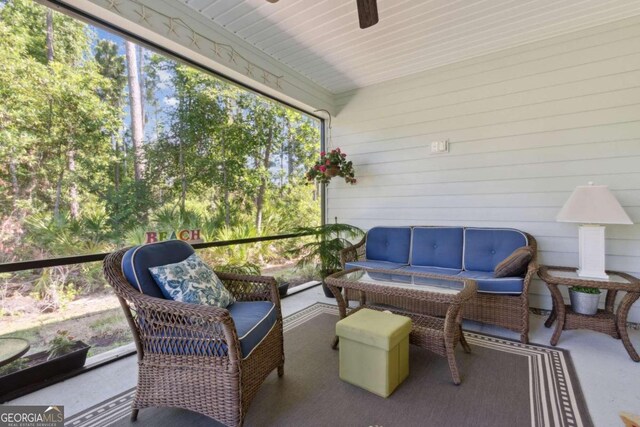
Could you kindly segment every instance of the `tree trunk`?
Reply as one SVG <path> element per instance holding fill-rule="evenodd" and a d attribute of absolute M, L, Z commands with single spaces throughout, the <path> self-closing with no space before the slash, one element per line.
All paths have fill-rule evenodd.
<path fill-rule="evenodd" d="M 227 168 L 226 153 L 226 144 L 224 136 L 222 142 L 222 157 L 223 161 L 222 166 L 223 181 L 224 195 L 224 211 L 225 225 L 228 226 L 230 225 L 230 204 L 229 200 L 230 194 L 228 184 Z"/>
<path fill-rule="evenodd" d="M 69 192 L 70 200 L 70 215 L 73 220 L 77 220 L 79 217 L 79 210 L 78 193 L 77 186 L 74 174 L 76 170 L 75 157 L 75 149 L 72 148 L 68 153 L 68 169 L 70 173 L 70 177 L 71 179 Z"/>
<path fill-rule="evenodd" d="M 136 48 L 134 44 L 129 41 L 125 41 L 128 76 L 130 110 L 131 124 L 131 134 L 134 162 L 134 177 L 136 181 L 142 180 L 144 171 L 143 150 L 142 144 L 143 140 L 143 127 L 142 110 L 140 86 L 138 76 Z"/>
<path fill-rule="evenodd" d="M 187 187 L 186 168 L 185 164 L 184 141 L 187 137 L 187 119 L 191 106 L 191 95 L 186 88 L 187 93 L 183 96 L 179 98 L 178 117 L 179 117 L 178 130 L 178 144 L 179 154 L 178 163 L 181 185 L 180 207 L 182 214 L 185 210 Z"/>
<path fill-rule="evenodd" d="M 262 225 L 262 219 L 264 203 L 264 198 L 266 190 L 267 182 L 266 174 L 268 174 L 269 170 L 271 150 L 272 146 L 273 134 L 273 130 L 274 129 L 270 128 L 264 157 L 263 162 L 263 166 L 265 169 L 265 176 L 261 177 L 261 182 L 256 199 L 256 229 L 259 235 L 261 233 Z"/>
<path fill-rule="evenodd" d="M 58 178 L 56 186 L 56 194 L 54 208 L 54 218 L 58 218 L 60 213 L 61 191 L 62 193 L 62 183 L 64 175 L 64 168 L 61 168 Z"/>
<path fill-rule="evenodd" d="M 14 160 L 12 158 L 9 163 L 9 166 L 12 186 L 14 199 L 13 201 L 14 205 L 17 200 L 19 196 L 19 186 L 17 176 L 17 168 Z"/>
<path fill-rule="evenodd" d="M 181 212 L 184 213 L 185 211 L 185 207 L 187 187 L 186 174 L 184 161 L 183 144 L 183 138 L 181 137 L 179 141 L 179 166 L 181 177 Z"/>
<path fill-rule="evenodd" d="M 280 154 L 280 167 L 281 171 L 280 176 L 280 188 L 281 192 L 284 186 L 284 174 L 285 176 L 284 169 L 284 159 L 285 147 L 281 147 Z"/>
<path fill-rule="evenodd" d="M 143 51 L 141 46 L 137 46 L 138 62 L 139 79 L 140 93 L 141 115 L 144 126 L 145 126 L 147 122 L 147 118 L 145 114 L 145 110 L 144 106 L 145 102 L 145 84 L 144 61 L 144 56 Z M 143 128 L 144 133 L 144 127 Z"/>
<path fill-rule="evenodd" d="M 46 39 L 47 63 L 50 64 L 54 59 L 54 37 L 53 14 L 52 10 L 48 8 L 46 15 Z M 56 193 L 54 205 L 54 217 L 58 218 L 60 214 L 60 208 L 62 196 L 62 185 L 65 171 L 65 167 L 61 166 L 56 185 Z M 52 108 L 52 101 L 49 99 L 49 127 L 51 130 Z M 58 154 L 61 158 L 63 154 L 63 150 L 59 147 Z"/>
<path fill-rule="evenodd" d="M 115 134 L 112 134 L 111 137 L 113 149 L 115 154 L 114 177 L 114 183 L 115 191 L 118 192 L 120 185 L 120 165 L 119 146 L 117 138 Z"/>
<path fill-rule="evenodd" d="M 54 40 L 53 17 L 53 11 L 48 8 L 46 16 L 46 41 L 47 57 L 47 61 L 50 62 L 54 60 Z"/>

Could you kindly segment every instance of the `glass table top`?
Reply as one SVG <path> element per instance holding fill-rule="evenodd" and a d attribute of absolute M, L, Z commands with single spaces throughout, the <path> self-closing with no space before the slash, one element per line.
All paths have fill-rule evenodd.
<path fill-rule="evenodd" d="M 30 346 L 27 340 L 20 338 L 4 337 L 0 339 L 0 366 L 22 355 L 28 351 Z"/>
<path fill-rule="evenodd" d="M 407 289 L 454 295 L 460 293 L 464 288 L 464 281 L 456 279 L 433 278 L 410 274 L 406 273 L 402 274 L 395 274 L 391 272 L 378 272 L 363 270 L 357 270 L 340 276 L 339 280 L 357 282 L 380 286 L 386 286 L 399 287 Z"/>
<path fill-rule="evenodd" d="M 617 283 L 626 284 L 632 283 L 626 278 L 616 274 L 610 274 L 608 279 L 584 277 L 579 276 L 576 271 L 557 270 L 552 268 L 548 268 L 547 273 L 551 276 L 560 278 L 573 279 L 582 279 L 590 281 L 613 282 Z"/>

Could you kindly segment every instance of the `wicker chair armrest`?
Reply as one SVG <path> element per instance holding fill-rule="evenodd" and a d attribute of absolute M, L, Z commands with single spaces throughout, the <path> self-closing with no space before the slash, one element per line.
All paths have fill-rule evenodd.
<path fill-rule="evenodd" d="M 539 266 L 537 259 L 537 241 L 531 234 L 525 233 L 528 239 L 529 243 L 533 250 L 534 256 L 528 264 L 523 285 L 523 290 L 522 295 L 528 295 L 529 286 L 533 278 L 536 274 L 538 272 Z"/>
<path fill-rule="evenodd" d="M 279 310 L 280 300 L 276 281 L 273 277 L 267 276 L 244 275 L 224 272 L 216 272 L 216 274 L 223 282 L 225 286 L 234 296 L 237 301 L 270 301 L 277 305 Z"/>
<path fill-rule="evenodd" d="M 364 245 L 366 241 L 366 235 L 361 241 L 344 249 L 340 251 L 340 259 L 341 267 L 344 269 L 347 262 L 357 261 L 364 256 Z"/>

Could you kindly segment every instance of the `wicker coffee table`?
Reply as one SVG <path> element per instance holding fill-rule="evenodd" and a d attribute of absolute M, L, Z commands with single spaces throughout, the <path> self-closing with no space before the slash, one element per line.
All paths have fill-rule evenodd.
<path fill-rule="evenodd" d="M 562 267 L 540 266 L 538 273 L 541 279 L 546 282 L 553 299 L 553 310 L 544 325 L 548 328 L 557 320 L 556 327 L 550 342 L 554 347 L 558 343 L 562 330 L 579 329 L 587 329 L 607 334 L 617 339 L 621 339 L 625 348 L 632 360 L 639 363 L 640 359 L 629 338 L 627 330 L 627 316 L 632 305 L 640 296 L 640 280 L 628 274 L 614 271 L 607 271 L 610 279 L 591 279 L 579 277 L 575 268 Z M 601 309 L 594 315 L 585 315 L 573 312 L 570 305 L 565 305 L 563 297 L 557 286 L 578 286 L 602 289 L 606 290 L 605 307 Z M 621 291 L 627 292 L 614 313 L 614 305 L 617 293 Z"/>
<path fill-rule="evenodd" d="M 465 339 L 461 327 L 463 303 L 476 295 L 476 281 L 452 277 L 385 270 L 373 270 L 353 269 L 336 273 L 326 278 L 326 283 L 335 295 L 338 305 L 341 319 L 347 316 L 347 305 L 340 289 L 351 289 L 360 291 L 360 306 L 349 312 L 351 314 L 365 307 L 378 310 L 388 310 L 411 318 L 413 324 L 409 342 L 415 345 L 425 348 L 439 355 L 447 358 L 453 381 L 456 385 L 460 384 L 460 378 L 455 358 L 454 349 L 459 342 L 467 353 L 471 351 Z M 367 304 L 367 296 L 371 294 L 383 294 L 411 299 L 417 302 L 426 301 L 432 303 L 440 303 L 448 306 L 445 318 L 414 313 L 409 310 L 386 306 Z M 337 336 L 332 347 L 337 348 Z"/>

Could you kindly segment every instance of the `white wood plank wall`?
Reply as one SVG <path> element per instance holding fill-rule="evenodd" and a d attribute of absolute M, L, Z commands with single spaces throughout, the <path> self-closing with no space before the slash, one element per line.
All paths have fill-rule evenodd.
<path fill-rule="evenodd" d="M 328 219 L 353 224 L 366 229 L 376 225 L 455 225 L 517 228 L 535 235 L 539 243 L 541 264 L 577 266 L 577 225 L 555 222 L 555 216 L 575 186 L 593 181 L 610 187 L 634 222 L 632 226 L 607 226 L 607 267 L 632 273 L 640 277 L 640 17 L 635 17 L 489 55 L 358 90 L 338 95 L 338 115 L 334 118 L 332 146 L 342 148 L 355 163 L 358 185 L 331 182 L 328 193 Z M 536 279 L 531 294 L 531 306 L 550 308 L 550 299 L 543 283 Z M 449 154 L 431 155 L 429 149 L 430 141 L 450 140 Z M 640 303 L 636 303 L 629 320 L 640 321 Z"/>

